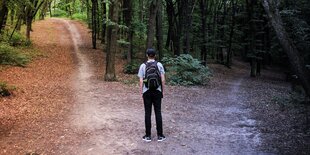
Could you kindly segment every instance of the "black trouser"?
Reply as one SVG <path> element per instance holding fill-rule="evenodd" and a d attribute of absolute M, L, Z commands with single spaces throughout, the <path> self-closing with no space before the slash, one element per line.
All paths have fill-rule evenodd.
<path fill-rule="evenodd" d="M 146 134 L 147 136 L 151 136 L 151 120 L 152 106 L 153 103 L 154 107 L 156 121 L 157 136 L 161 136 L 163 135 L 162 122 L 161 107 L 161 103 L 162 95 L 160 91 L 156 90 L 155 91 L 147 90 L 143 95 L 144 104 L 145 112 L 145 122 Z"/>

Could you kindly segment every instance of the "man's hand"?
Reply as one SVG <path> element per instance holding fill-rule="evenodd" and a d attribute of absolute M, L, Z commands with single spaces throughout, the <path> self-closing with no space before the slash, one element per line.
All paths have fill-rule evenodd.
<path fill-rule="evenodd" d="M 143 98 L 143 78 L 140 78 L 140 84 L 139 82 L 140 86 L 140 90 Z"/>

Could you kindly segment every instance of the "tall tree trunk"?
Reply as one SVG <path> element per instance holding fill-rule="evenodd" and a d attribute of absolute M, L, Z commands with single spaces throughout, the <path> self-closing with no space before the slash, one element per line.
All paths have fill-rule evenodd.
<path fill-rule="evenodd" d="M 192 25 L 192 16 L 194 9 L 194 5 L 195 1 L 193 0 L 184 0 L 183 6 L 185 18 L 183 18 L 184 31 L 183 46 L 183 53 L 188 54 L 191 50 L 191 44 L 190 44 Z"/>
<path fill-rule="evenodd" d="M 124 11 L 123 16 L 124 14 L 124 20 L 125 24 L 128 28 L 128 31 L 127 40 L 129 43 L 129 45 L 127 51 L 127 62 L 130 63 L 131 63 L 132 59 L 133 43 L 133 36 L 132 23 L 131 25 L 133 13 L 131 12 L 133 11 L 132 7 L 133 3 L 132 0 L 123 0 L 123 5 Z"/>
<path fill-rule="evenodd" d="M 32 17 L 31 16 L 27 16 L 26 21 L 26 37 L 29 41 L 30 40 L 30 36 L 32 21 Z"/>
<path fill-rule="evenodd" d="M 227 56 L 226 62 L 226 66 L 229 68 L 231 67 L 232 63 L 232 44 L 234 32 L 235 22 L 235 15 L 236 7 L 235 0 L 231 0 L 232 12 L 232 23 L 230 28 L 229 41 Z"/>
<path fill-rule="evenodd" d="M 226 29 L 225 25 L 226 25 L 227 7 L 227 0 L 223 0 L 223 14 L 221 19 L 220 17 L 220 21 L 223 26 L 220 31 L 221 33 L 220 32 L 221 45 L 218 50 L 218 59 L 219 57 L 218 61 L 222 64 L 226 64 L 224 62 L 224 54 L 227 50 L 226 41 L 225 33 L 226 35 Z"/>
<path fill-rule="evenodd" d="M 44 20 L 46 13 L 47 12 L 49 3 L 48 2 L 44 2 L 43 7 L 41 10 L 39 19 L 42 20 Z"/>
<path fill-rule="evenodd" d="M 146 48 L 150 48 L 153 47 L 155 33 L 156 15 L 158 7 L 157 6 L 157 1 L 159 0 L 153 0 L 150 5 L 149 12 L 149 19 L 147 27 L 147 41 Z"/>
<path fill-rule="evenodd" d="M 101 43 L 103 44 L 105 43 L 106 31 L 106 27 L 107 15 L 106 2 L 103 0 L 102 1 L 102 12 L 103 16 L 102 21 L 102 25 L 100 26 L 102 26 L 101 30 L 102 28 L 101 35 Z"/>
<path fill-rule="evenodd" d="M 278 7 L 280 2 L 277 0 L 262 0 L 262 4 L 276 33 L 278 39 L 284 51 L 287 53 L 289 60 L 290 65 L 293 70 L 300 80 L 308 98 L 310 97 L 310 74 L 308 70 L 306 69 L 306 65 L 304 61 L 303 57 L 301 57 L 299 52 L 298 50 L 289 37 L 283 25 L 283 24 L 279 11 Z"/>
<path fill-rule="evenodd" d="M 202 44 L 200 48 L 201 52 L 200 54 L 201 56 L 201 60 L 203 65 L 206 66 L 207 62 L 207 44 L 206 46 L 207 42 L 207 38 L 206 40 L 207 36 L 205 35 L 207 35 L 206 28 L 206 22 L 207 18 L 206 20 L 207 8 L 207 1 L 205 0 L 200 0 L 200 4 L 201 18 L 201 24 L 202 40 Z"/>
<path fill-rule="evenodd" d="M 93 49 L 96 49 L 97 29 L 97 6 L 96 8 L 97 4 L 97 0 L 92 0 L 92 43 Z"/>
<path fill-rule="evenodd" d="M 175 56 L 176 55 L 179 56 L 180 54 L 180 49 L 179 36 L 180 34 L 176 31 L 178 31 L 177 26 L 178 25 L 175 11 L 174 4 L 173 0 L 166 0 L 166 9 L 168 20 L 169 27 L 168 28 L 168 34 L 166 44 L 166 48 L 168 48 L 170 44 L 171 48 L 171 50 Z"/>
<path fill-rule="evenodd" d="M 247 12 L 249 28 L 247 31 L 248 39 L 249 46 L 246 48 L 248 48 L 246 52 L 247 53 L 249 53 L 253 55 L 251 58 L 251 62 L 255 62 L 256 63 L 251 63 L 251 77 L 256 77 L 257 75 L 256 67 L 257 61 L 252 59 L 258 59 L 256 57 L 255 51 L 256 53 L 256 36 L 255 38 L 256 32 L 256 26 L 254 20 L 254 5 L 255 5 L 254 1 L 250 0 L 246 0 Z M 252 69 L 256 68 L 255 69 L 255 70 Z"/>
<path fill-rule="evenodd" d="M 106 59 L 106 67 L 105 80 L 108 81 L 114 81 L 116 80 L 115 69 L 115 56 L 117 49 L 117 39 L 118 25 L 112 24 L 114 25 L 108 25 L 107 36 L 107 45 L 106 50 L 107 54 Z M 118 23 L 119 15 L 119 0 L 113 0 L 115 1 L 111 1 L 109 9 L 109 15 L 112 22 L 117 23 Z"/>
<path fill-rule="evenodd" d="M 90 10 L 91 7 L 89 3 L 89 0 L 86 0 L 86 4 L 87 16 L 88 24 L 88 28 L 91 28 L 92 24 L 91 26 L 92 20 L 91 22 L 92 16 L 92 14 Z"/>
<path fill-rule="evenodd" d="M 16 13 L 14 9 L 11 9 L 10 12 L 10 25 L 13 25 L 14 24 L 14 20 L 15 14 Z"/>
<path fill-rule="evenodd" d="M 100 27 L 101 29 L 100 22 L 100 18 L 99 9 L 99 5 L 98 0 L 94 1 L 96 2 L 96 32 L 97 32 L 96 36 L 99 40 L 100 38 Z"/>
<path fill-rule="evenodd" d="M 49 9 L 50 17 L 54 17 L 52 15 L 52 2 L 53 1 L 49 2 Z"/>
<path fill-rule="evenodd" d="M 157 8 L 156 23 L 156 34 L 157 46 L 158 54 L 158 58 L 160 61 L 162 57 L 163 43 L 163 29 L 162 10 L 163 12 L 162 7 L 162 0 L 158 0 L 157 2 L 158 10 Z"/>
<path fill-rule="evenodd" d="M 8 12 L 7 4 L 7 0 L 2 0 L 0 3 L 0 34 L 3 28 L 4 30 L 5 25 Z"/>
<path fill-rule="evenodd" d="M 144 18 L 144 0 L 139 0 L 139 16 L 140 22 L 142 22 L 143 24 Z"/>
<path fill-rule="evenodd" d="M 32 4 L 28 4 L 28 6 L 26 6 L 26 12 L 25 16 L 26 20 L 26 36 L 29 41 L 30 39 L 30 33 L 32 30 L 32 22 L 38 11 L 44 2 L 44 1 L 39 2 L 39 0 L 34 0 Z"/>
<path fill-rule="evenodd" d="M 217 7 L 215 7 L 215 9 L 213 17 L 213 22 L 212 26 L 213 36 L 214 39 L 213 38 L 212 49 L 212 54 L 215 59 L 217 59 L 217 55 L 218 57 L 217 53 L 216 42 L 214 41 L 216 39 L 217 35 Z"/>
<path fill-rule="evenodd" d="M 183 54 L 185 50 L 184 47 L 184 43 L 182 38 L 184 38 L 184 28 L 186 24 L 186 22 L 189 22 L 187 21 L 186 20 L 186 11 L 188 7 L 187 2 L 189 0 L 179 0 L 181 1 L 177 1 L 178 7 L 178 15 L 177 32 L 178 36 L 177 37 L 177 43 L 176 41 L 177 45 L 176 44 L 177 48 L 176 50 L 180 52 L 181 54 L 181 49 Z"/>

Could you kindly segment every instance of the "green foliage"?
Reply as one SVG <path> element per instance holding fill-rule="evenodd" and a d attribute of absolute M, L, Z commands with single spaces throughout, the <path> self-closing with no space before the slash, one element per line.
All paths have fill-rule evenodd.
<path fill-rule="evenodd" d="M 209 82 L 211 75 L 210 69 L 207 67 L 203 66 L 199 60 L 195 59 L 190 55 L 186 54 L 181 54 L 180 56 L 175 58 L 165 57 L 163 58 L 163 62 L 167 68 L 167 76 L 169 81 L 168 82 L 173 85 L 205 85 Z"/>
<path fill-rule="evenodd" d="M 124 73 L 129 74 L 137 74 L 139 69 L 140 64 L 136 61 L 132 61 L 132 62 L 125 65 L 124 68 Z"/>
<path fill-rule="evenodd" d="M 30 58 L 29 57 L 25 55 L 20 53 L 18 50 L 18 49 L 12 47 L 6 44 L 0 44 L 0 64 L 5 65 L 25 66 L 30 60 Z"/>
<path fill-rule="evenodd" d="M 16 87 L 15 86 L 11 86 L 9 85 L 5 82 L 0 82 L 0 96 L 3 97 L 12 95 L 14 90 L 16 90 Z"/>
<path fill-rule="evenodd" d="M 146 35 L 147 29 L 147 25 L 144 23 L 138 20 L 134 20 L 132 23 L 132 27 L 134 32 L 137 36 L 141 36 L 145 37 Z"/>
<path fill-rule="evenodd" d="M 131 43 L 123 39 L 119 39 L 121 40 L 117 40 L 117 43 L 122 47 L 128 47 L 130 44 Z"/>
<path fill-rule="evenodd" d="M 283 0 L 280 7 L 281 9 L 280 11 L 285 28 L 289 35 L 289 36 L 296 46 L 300 53 L 303 57 L 306 63 L 310 61 L 310 50 L 309 52 L 310 44 L 310 22 L 309 18 L 310 12 L 309 5 L 310 7 L 310 1 L 306 0 L 293 1 L 287 0 Z"/>
<path fill-rule="evenodd" d="M 76 13 L 72 15 L 72 19 L 77 20 L 84 21 L 82 22 L 87 22 L 88 20 L 87 19 L 87 15 L 84 13 Z"/>
<path fill-rule="evenodd" d="M 67 16 L 67 12 L 63 10 L 57 8 L 55 9 L 54 9 L 52 13 L 53 17 L 66 17 Z"/>
<path fill-rule="evenodd" d="M 27 40 L 25 36 L 20 34 L 19 32 L 15 32 L 12 36 L 12 38 L 8 40 L 8 41 L 11 46 L 27 46 L 31 45 L 31 41 L 29 40 Z"/>

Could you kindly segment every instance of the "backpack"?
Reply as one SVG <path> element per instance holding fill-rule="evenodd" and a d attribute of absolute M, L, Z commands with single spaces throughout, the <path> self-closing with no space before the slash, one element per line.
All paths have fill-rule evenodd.
<path fill-rule="evenodd" d="M 159 62 L 155 61 L 153 62 L 146 62 L 145 65 L 146 65 L 145 72 L 145 84 L 146 88 L 150 89 L 151 90 L 157 90 L 157 89 L 161 84 L 161 78 L 159 70 L 157 64 Z"/>

